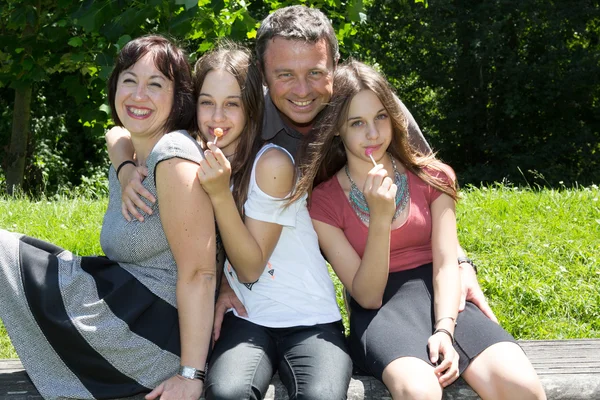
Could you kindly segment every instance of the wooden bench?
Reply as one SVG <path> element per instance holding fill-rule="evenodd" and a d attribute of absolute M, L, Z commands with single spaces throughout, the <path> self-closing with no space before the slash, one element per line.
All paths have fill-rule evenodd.
<path fill-rule="evenodd" d="M 576 340 L 524 341 L 519 342 L 527 354 L 539 375 L 549 400 L 600 400 L 600 339 L 580 339 Z M 19 360 L 0 360 L 0 400 L 38 400 L 42 399 L 25 373 Z M 348 400 L 391 400 L 390 395 L 382 384 L 373 378 L 364 376 L 354 376 L 348 392 Z M 444 400 L 480 399 L 461 378 L 444 392 Z M 288 396 L 278 377 L 274 376 L 266 400 L 287 400 Z M 131 400 L 143 399 L 142 395 L 126 399 Z"/>

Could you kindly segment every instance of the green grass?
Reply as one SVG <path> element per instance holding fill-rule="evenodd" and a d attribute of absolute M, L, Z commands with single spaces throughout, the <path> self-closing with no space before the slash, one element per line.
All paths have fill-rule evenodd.
<path fill-rule="evenodd" d="M 587 188 L 536 191 L 499 185 L 489 187 L 464 189 L 458 208 L 459 237 L 462 245 L 479 266 L 479 280 L 486 296 L 502 325 L 518 339 L 552 339 L 600 337 L 600 190 L 595 186 Z M 24 199 L 10 200 L 0 197 L 0 228 L 23 233 L 49 241 L 81 255 L 102 254 L 99 242 L 99 234 L 107 200 L 71 199 L 32 201 Z M 17 357 L 4 330 L 0 323 L 0 358 Z M 342 291 L 338 280 L 334 277 L 340 305 Z"/>
<path fill-rule="evenodd" d="M 488 300 L 503 326 L 517 338 L 548 339 L 600 337 L 600 192 L 597 186 L 575 190 L 555 190 L 533 191 L 497 185 L 489 188 L 465 190 L 458 212 L 459 237 L 462 245 L 480 266 L 479 280 Z"/>
<path fill-rule="evenodd" d="M 107 204 L 107 199 L 97 200 L 82 198 L 71 199 L 30 201 L 24 198 L 9 201 L 6 197 L 0 197 L 0 228 L 7 230 L 26 234 L 40 239 L 48 241 L 81 255 L 102 254 L 99 240 L 102 220 Z"/>

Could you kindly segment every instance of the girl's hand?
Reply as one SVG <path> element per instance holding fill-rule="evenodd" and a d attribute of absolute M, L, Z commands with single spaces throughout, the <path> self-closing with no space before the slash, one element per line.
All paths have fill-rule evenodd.
<path fill-rule="evenodd" d="M 397 186 L 395 185 L 382 164 L 378 164 L 369 171 L 363 190 L 370 212 L 370 220 L 379 217 L 391 221 L 395 212 L 395 201 Z"/>
<path fill-rule="evenodd" d="M 145 396 L 145 400 L 152 400 L 156 399 L 165 400 L 197 400 L 201 397 L 203 389 L 203 382 L 198 379 L 190 379 L 184 378 L 178 375 L 176 375 L 161 383 L 151 392 Z"/>
<path fill-rule="evenodd" d="M 208 142 L 207 145 L 209 149 L 204 151 L 205 159 L 200 162 L 200 168 L 198 171 L 198 178 L 204 189 L 211 198 L 224 193 L 230 193 L 230 188 L 231 166 L 229 162 L 221 150 L 212 142 Z"/>
<path fill-rule="evenodd" d="M 428 345 L 430 357 L 430 361 L 435 365 L 434 372 L 438 378 L 441 386 L 446 387 L 456 380 L 459 376 L 458 362 L 459 356 L 452 344 L 450 337 L 445 332 L 438 332 L 430 337 L 428 341 Z"/>
<path fill-rule="evenodd" d="M 122 214 L 128 222 L 133 218 L 143 223 L 144 218 L 139 211 L 140 209 L 147 214 L 152 214 L 152 210 L 141 198 L 145 198 L 151 203 L 155 203 L 156 199 L 143 185 L 142 182 L 148 174 L 148 169 L 144 166 L 135 166 L 131 164 L 124 165 L 120 172 L 121 193 L 122 201 L 121 208 Z"/>

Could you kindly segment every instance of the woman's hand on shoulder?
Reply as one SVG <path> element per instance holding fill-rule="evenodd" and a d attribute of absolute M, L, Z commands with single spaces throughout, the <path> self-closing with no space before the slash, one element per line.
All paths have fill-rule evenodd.
<path fill-rule="evenodd" d="M 382 164 L 378 164 L 369 171 L 363 189 L 363 193 L 369 207 L 370 217 L 371 220 L 379 217 L 383 218 L 391 223 L 396 208 L 395 200 L 397 187 L 389 176 Z"/>
<path fill-rule="evenodd" d="M 256 180 L 259 187 L 262 191 L 271 196 L 277 198 L 284 198 L 290 194 L 294 187 L 295 166 L 289 155 L 282 150 L 274 148 L 266 151 L 260 158 L 257 163 L 256 170 Z"/>
<path fill-rule="evenodd" d="M 459 369 L 458 367 L 459 355 L 454 348 L 450 336 L 444 332 L 438 332 L 429 337 L 428 344 L 430 360 L 435 366 L 434 371 L 439 380 L 439 382 L 442 387 L 446 387 L 456 380 L 459 376 Z"/>
<path fill-rule="evenodd" d="M 198 178 L 204 189 L 211 198 L 230 192 L 231 165 L 221 150 L 214 143 L 210 142 L 207 144 L 208 148 L 204 153 L 205 157 L 200 163 L 200 167 L 198 171 Z"/>
<path fill-rule="evenodd" d="M 163 382 L 152 391 L 144 397 L 147 400 L 152 400 L 156 399 L 165 400 L 197 400 L 201 397 L 203 389 L 203 381 L 196 379 L 187 379 L 177 375 L 176 375 Z"/>

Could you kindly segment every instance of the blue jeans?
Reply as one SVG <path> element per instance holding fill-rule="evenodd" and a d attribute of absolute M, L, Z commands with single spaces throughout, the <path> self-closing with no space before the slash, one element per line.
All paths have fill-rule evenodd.
<path fill-rule="evenodd" d="M 281 380 L 287 389 L 290 400 L 302 399 L 327 400 L 346 399 L 348 387 L 352 371 L 352 362 L 348 353 L 341 321 L 333 323 L 310 326 L 302 326 L 286 328 L 269 328 L 257 325 L 228 313 L 223 322 L 220 338 L 216 343 L 209 363 L 208 374 L 205 389 L 206 400 L 230 400 L 263 399 L 268 389 L 272 377 L 277 369 Z"/>

